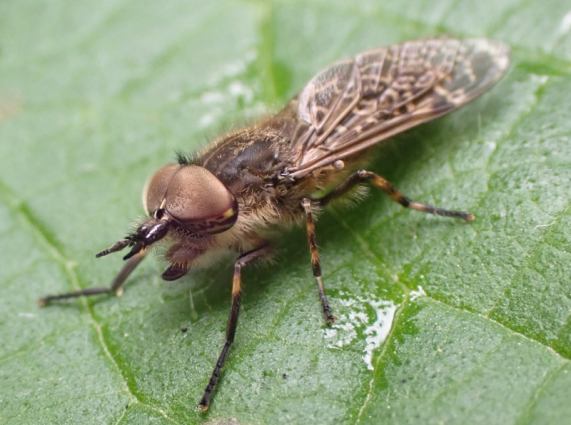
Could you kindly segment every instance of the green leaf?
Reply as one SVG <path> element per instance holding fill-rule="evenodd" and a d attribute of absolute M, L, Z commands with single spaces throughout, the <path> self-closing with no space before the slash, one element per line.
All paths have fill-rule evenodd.
<path fill-rule="evenodd" d="M 109 1 L 40 2 L 24 1 L 0 3 L 0 244 L 2 253 L 0 327 L 0 422 L 19 424 L 138 423 L 341 424 L 564 424 L 571 418 L 571 285 L 571 212 L 568 193 L 571 180 L 571 13 L 568 1 L 453 0 L 381 2 L 311 1 Z M 442 33 L 460 37 L 485 36 L 505 41 L 513 47 L 513 64 L 507 77 L 486 96 L 455 114 L 408 132 L 379 148 L 379 159 L 371 166 L 414 199 L 476 213 L 477 222 L 466 224 L 405 211 L 377 192 L 351 210 L 337 207 L 322 216 L 317 228 L 327 289 L 339 321 L 332 330 L 323 327 L 302 229 L 287 232 L 278 242 L 279 255 L 274 266 L 246 269 L 243 307 L 237 338 L 209 415 L 201 416 L 195 409 L 223 341 L 230 296 L 231 263 L 195 274 L 179 283 L 166 284 L 158 278 L 163 265 L 159 257 L 145 262 L 130 280 L 123 297 L 82 300 L 39 310 L 35 304 L 38 296 L 108 283 L 122 264 L 119 257 L 95 261 L 93 254 L 125 234 L 133 220 L 141 216 L 140 191 L 149 173 L 174 158 L 174 150 L 195 151 L 220 132 L 278 108 L 314 74 L 333 61 L 371 47 Z"/>

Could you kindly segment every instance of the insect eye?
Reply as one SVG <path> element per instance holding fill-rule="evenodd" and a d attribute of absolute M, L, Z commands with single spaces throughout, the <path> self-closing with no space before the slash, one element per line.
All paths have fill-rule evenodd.
<path fill-rule="evenodd" d="M 155 216 L 156 219 L 161 217 L 156 217 L 166 194 L 169 183 L 176 172 L 181 166 L 174 164 L 169 164 L 158 170 L 148 181 L 143 192 L 143 200 L 144 208 L 150 216 Z M 164 214 L 164 209 L 160 215 Z"/>
<path fill-rule="evenodd" d="M 202 166 L 188 165 L 179 169 L 170 180 L 165 198 L 166 202 L 165 207 L 169 215 L 174 218 L 190 230 L 197 232 L 214 233 L 220 232 L 232 226 L 237 218 L 237 203 L 233 195 L 219 179 Z"/>

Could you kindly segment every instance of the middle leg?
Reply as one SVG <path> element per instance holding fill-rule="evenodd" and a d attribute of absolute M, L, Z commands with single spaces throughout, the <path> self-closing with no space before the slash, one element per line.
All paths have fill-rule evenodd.
<path fill-rule="evenodd" d="M 39 299 L 38 304 L 41 308 L 55 301 L 65 300 L 73 298 L 84 297 L 102 294 L 113 294 L 120 296 L 123 291 L 123 285 L 129 276 L 145 257 L 148 251 L 143 250 L 127 260 L 123 267 L 113 280 L 110 286 L 106 287 L 92 287 L 70 292 L 54 295 L 49 295 Z"/>
<path fill-rule="evenodd" d="M 306 216 L 306 230 L 311 260 L 313 274 L 317 284 L 319 296 L 321 301 L 324 319 L 327 325 L 332 325 L 335 321 L 328 299 L 325 293 L 320 263 L 319 253 L 316 241 L 316 236 L 315 225 L 311 208 L 311 200 L 305 197 L 302 201 L 302 206 Z"/>

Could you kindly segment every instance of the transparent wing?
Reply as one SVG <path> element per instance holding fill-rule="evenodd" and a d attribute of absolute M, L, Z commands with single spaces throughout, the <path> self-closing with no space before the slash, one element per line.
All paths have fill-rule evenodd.
<path fill-rule="evenodd" d="M 484 39 L 461 40 L 445 39 L 435 39 L 409 42 L 365 52 L 352 59 L 337 63 L 315 76 L 306 86 L 290 106 L 294 107 L 298 124 L 293 137 L 294 166 L 287 170 L 290 177 L 299 178 L 318 168 L 356 153 L 407 129 L 455 110 L 482 94 L 501 78 L 509 65 L 509 49 L 498 42 Z"/>

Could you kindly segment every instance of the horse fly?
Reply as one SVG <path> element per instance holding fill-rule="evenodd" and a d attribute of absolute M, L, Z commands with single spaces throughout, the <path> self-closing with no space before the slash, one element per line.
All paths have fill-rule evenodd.
<path fill-rule="evenodd" d="M 379 189 L 404 207 L 427 213 L 473 221 L 475 216 L 467 212 L 444 209 L 411 200 L 400 192 L 385 178 L 365 168 L 370 151 L 376 144 L 408 129 L 454 111 L 484 93 L 505 74 L 509 63 L 509 51 L 502 43 L 484 39 L 458 40 L 445 38 L 413 41 L 364 52 L 350 59 L 338 62 L 316 75 L 280 112 L 248 127 L 223 136 L 200 154 L 191 157 L 178 154 L 178 163 L 165 165 L 151 177 L 144 190 L 144 207 L 149 217 L 132 233 L 96 255 L 100 257 L 130 247 L 129 251 L 123 258 L 126 262 L 109 287 L 97 287 L 41 298 L 38 303 L 45 305 L 57 300 L 100 294 L 118 294 L 127 278 L 156 242 L 166 241 L 168 266 L 162 274 L 164 280 L 173 281 L 186 275 L 191 269 L 211 264 L 214 257 L 225 251 L 235 253 L 230 312 L 224 344 L 199 404 L 200 411 L 208 409 L 235 336 L 241 301 L 241 271 L 245 266 L 270 255 L 272 234 L 281 227 L 305 221 L 313 275 L 316 281 L 323 317 L 328 325 L 335 321 L 325 292 L 315 234 L 314 215 L 338 197 L 349 194 L 356 186 L 367 184 Z"/>

